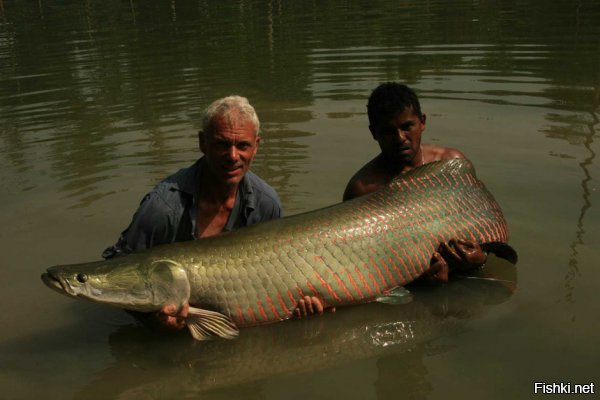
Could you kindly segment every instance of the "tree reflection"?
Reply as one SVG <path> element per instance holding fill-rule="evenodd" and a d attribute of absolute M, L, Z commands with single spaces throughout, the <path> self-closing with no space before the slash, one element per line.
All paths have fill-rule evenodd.
<path fill-rule="evenodd" d="M 236 92 L 246 96 L 258 106 L 261 115 L 290 116 L 292 120 L 261 118 L 272 126 L 263 150 L 272 154 L 257 161 L 257 166 L 286 198 L 292 199 L 301 189 L 292 187 L 290 177 L 302 170 L 300 161 L 310 155 L 294 140 L 307 134 L 323 135 L 327 132 L 304 132 L 290 126 L 299 116 L 310 122 L 312 113 L 293 113 L 299 109 L 311 109 L 319 98 L 365 102 L 368 92 L 382 80 L 401 80 L 418 86 L 429 80 L 442 80 L 445 84 L 424 88 L 422 96 L 530 106 L 548 105 L 564 110 L 564 99 L 547 87 L 583 89 L 598 75 L 598 3 L 589 1 L 544 3 L 535 1 L 483 2 L 455 5 L 450 11 L 443 3 L 426 1 L 324 2 L 241 1 L 216 5 L 205 1 L 189 2 L 101 1 L 50 3 L 11 2 L 3 5 L 4 39 L 0 39 L 0 58 L 10 61 L 1 66 L 3 86 L 0 90 L 0 117 L 3 121 L 0 139 L 13 160 L 31 162 L 33 152 L 41 168 L 48 169 L 75 206 L 88 206 L 93 200 L 113 192 L 118 176 L 101 172 L 125 166 L 168 165 L 146 171 L 146 178 L 156 182 L 173 165 L 184 166 L 190 163 L 195 142 L 184 143 L 173 139 L 190 136 L 199 128 L 200 110 L 216 98 Z"/>

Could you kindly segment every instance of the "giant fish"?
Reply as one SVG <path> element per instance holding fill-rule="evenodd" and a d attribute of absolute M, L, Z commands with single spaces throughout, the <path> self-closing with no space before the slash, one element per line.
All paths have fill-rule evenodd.
<path fill-rule="evenodd" d="M 290 382 L 322 375 L 324 371 L 329 378 L 364 360 L 377 360 L 378 381 L 387 377 L 395 382 L 404 392 L 417 393 L 417 388 L 428 380 L 415 378 L 427 372 L 421 363 L 434 351 L 437 355 L 445 353 L 453 347 L 439 344 L 439 339 L 449 339 L 468 330 L 469 322 L 486 314 L 511 297 L 517 281 L 498 280 L 497 276 L 507 275 L 516 280 L 516 269 L 491 259 L 486 268 L 469 275 L 466 279 L 456 278 L 433 290 L 425 286 L 412 289 L 413 301 L 400 307 L 388 307 L 375 303 L 326 314 L 320 318 L 308 318 L 301 324 L 275 324 L 266 329 L 247 329 L 235 342 L 214 341 L 197 346 L 178 336 L 169 339 L 133 325 L 125 325 L 113 331 L 108 339 L 113 359 L 109 366 L 96 373 L 97 378 L 79 388 L 79 396 L 75 395 L 73 399 L 155 398 L 158 392 L 161 398 L 239 398 L 240 385 L 259 382 L 265 380 Z M 218 396 L 210 396 L 207 392 L 219 390 Z M 401 364 L 403 373 L 397 373 Z"/>
<path fill-rule="evenodd" d="M 518 254 L 509 246 L 507 225 L 499 206 L 482 182 L 476 178 L 472 164 L 466 158 L 430 163 L 398 176 L 383 188 L 371 194 L 321 209 L 259 224 L 205 239 L 165 245 L 104 261 L 50 267 L 42 276 L 43 283 L 64 294 L 134 311 L 153 312 L 170 303 L 180 307 L 188 302 L 190 309 L 186 323 L 194 338 L 202 340 L 217 336 L 234 339 L 239 333 L 238 328 L 285 320 L 291 317 L 299 299 L 307 295 L 318 297 L 326 307 L 338 307 L 374 301 L 400 303 L 407 293 L 403 288 L 429 269 L 432 256 L 442 242 L 455 238 L 472 240 L 481 244 L 482 248 L 514 263 Z"/>

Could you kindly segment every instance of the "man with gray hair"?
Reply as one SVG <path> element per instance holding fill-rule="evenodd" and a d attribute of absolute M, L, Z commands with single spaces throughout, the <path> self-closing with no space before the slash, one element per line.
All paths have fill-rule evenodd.
<path fill-rule="evenodd" d="M 199 133 L 199 148 L 204 155 L 191 166 L 180 170 L 159 183 L 153 190 L 144 197 L 128 228 L 122 232 L 116 244 L 106 249 L 101 256 L 108 258 L 152 247 L 160 244 L 184 241 L 215 235 L 222 232 L 280 217 L 282 213 L 281 203 L 274 189 L 253 173 L 248 170 L 260 144 L 258 117 L 246 98 L 238 96 L 229 96 L 215 101 L 207 108 L 203 122 L 203 128 Z"/>
<path fill-rule="evenodd" d="M 185 241 L 211 236 L 260 222 L 279 218 L 282 214 L 282 207 L 276 191 L 249 169 L 260 143 L 259 120 L 254 109 L 243 96 L 229 96 L 215 101 L 206 109 L 202 129 L 199 133 L 199 148 L 204 155 L 191 166 L 180 170 L 155 186 L 153 190 L 144 197 L 129 226 L 123 231 L 115 244 L 104 251 L 102 255 L 106 259 L 152 247 L 160 244 Z M 157 315 L 168 326 L 181 327 L 187 310 L 176 310 L 173 304 Z"/>

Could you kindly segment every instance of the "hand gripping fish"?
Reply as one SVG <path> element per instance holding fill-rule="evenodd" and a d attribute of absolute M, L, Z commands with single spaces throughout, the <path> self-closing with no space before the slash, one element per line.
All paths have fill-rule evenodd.
<path fill-rule="evenodd" d="M 442 242 L 455 238 L 477 241 L 483 249 L 515 263 L 518 255 L 507 243 L 508 237 L 506 222 L 498 204 L 476 176 L 472 165 L 466 158 L 430 163 L 398 176 L 382 189 L 371 194 L 318 210 L 258 224 L 205 239 L 164 245 L 110 260 L 48 268 L 41 278 L 46 285 L 70 297 L 77 297 L 134 311 L 153 312 L 168 304 L 191 305 L 186 323 L 195 339 L 204 340 L 216 336 L 232 339 L 238 335 L 238 328 L 279 321 L 291 318 L 298 299 L 306 295 L 317 296 L 326 307 L 338 307 L 375 301 L 401 303 L 408 292 L 402 287 L 428 271 L 432 255 Z"/>

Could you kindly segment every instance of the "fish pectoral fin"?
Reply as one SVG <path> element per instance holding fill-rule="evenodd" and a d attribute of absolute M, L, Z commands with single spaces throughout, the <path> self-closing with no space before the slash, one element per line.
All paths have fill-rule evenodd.
<path fill-rule="evenodd" d="M 239 329 L 231 319 L 223 314 L 213 311 L 192 307 L 190 305 L 186 323 L 192 335 L 198 341 L 209 340 L 216 336 L 227 339 L 235 339 L 239 334 Z"/>
<path fill-rule="evenodd" d="M 498 257 L 502 258 L 508 261 L 513 264 L 517 264 L 518 257 L 517 252 L 509 245 L 505 243 L 499 242 L 491 242 L 487 243 L 480 244 L 483 251 L 494 253 Z"/>
<path fill-rule="evenodd" d="M 401 304 L 407 304 L 412 302 L 413 298 L 412 294 L 405 288 L 401 286 L 399 286 L 392 289 L 383 295 L 376 298 L 376 301 L 381 303 L 398 305 Z"/>

